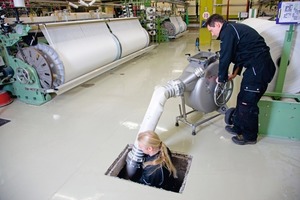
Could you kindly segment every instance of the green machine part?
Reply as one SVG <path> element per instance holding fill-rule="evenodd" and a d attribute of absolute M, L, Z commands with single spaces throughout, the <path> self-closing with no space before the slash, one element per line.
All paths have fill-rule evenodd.
<path fill-rule="evenodd" d="M 291 102 L 279 100 L 270 100 L 264 99 L 260 100 L 258 104 L 260 109 L 259 118 L 259 133 L 263 135 L 282 138 L 286 138 L 300 140 L 300 105 L 299 101 L 300 101 L 299 95 L 291 96 L 287 95 L 285 96 L 281 95 L 281 97 L 293 98 L 297 100 Z"/>
<path fill-rule="evenodd" d="M 30 28 L 28 25 L 18 24 L 15 27 L 15 32 L 6 33 L 0 34 L 0 54 L 6 66 L 12 68 L 14 72 L 13 76 L 9 82 L 2 85 L 4 90 L 9 91 L 12 95 L 16 97 L 21 101 L 29 104 L 36 105 L 40 105 L 50 100 L 51 100 L 51 96 L 42 88 L 39 79 L 39 77 L 34 67 L 23 61 L 9 54 L 8 47 L 12 47 L 20 41 L 22 36 L 26 36 Z"/>
<path fill-rule="evenodd" d="M 162 28 L 162 24 L 165 19 L 165 18 L 158 17 L 155 19 L 156 23 L 156 33 L 155 38 L 156 36 L 156 42 L 159 43 L 165 42 L 169 42 L 168 32 L 163 26 Z"/>
<path fill-rule="evenodd" d="M 188 7 L 186 3 L 185 8 L 185 21 L 186 25 L 189 25 L 189 18 Z"/>
<path fill-rule="evenodd" d="M 295 25 L 292 24 L 287 32 L 286 31 L 285 37 L 281 59 L 280 65 L 278 70 L 278 75 L 275 87 L 275 92 L 268 92 L 263 95 L 267 97 L 271 97 L 270 99 L 262 98 L 258 104 L 260 109 L 259 118 L 259 134 L 265 135 L 300 140 L 300 94 L 292 94 L 282 93 L 286 72 L 290 56 L 290 52 L 292 47 L 294 28 Z M 287 98 L 292 101 L 283 101 L 283 98 Z"/>

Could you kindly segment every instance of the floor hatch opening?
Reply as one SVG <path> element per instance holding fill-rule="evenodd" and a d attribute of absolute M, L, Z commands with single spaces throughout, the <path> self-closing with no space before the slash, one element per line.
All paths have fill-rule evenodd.
<path fill-rule="evenodd" d="M 169 191 L 178 193 L 182 193 L 184 189 L 187 179 L 189 171 L 192 161 L 192 156 L 180 153 L 174 152 L 172 152 L 173 162 L 173 163 L 177 170 L 177 173 L 178 177 L 174 183 L 173 189 Z M 127 179 L 125 175 L 126 165 L 126 160 L 127 154 L 131 151 L 132 147 L 132 145 L 127 145 L 123 151 L 121 152 L 117 158 L 111 165 L 106 172 L 105 175 L 116 177 L 130 181 L 132 180 Z"/>

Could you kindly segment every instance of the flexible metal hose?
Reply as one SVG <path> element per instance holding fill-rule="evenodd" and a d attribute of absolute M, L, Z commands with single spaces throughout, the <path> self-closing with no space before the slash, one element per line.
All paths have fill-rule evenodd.
<path fill-rule="evenodd" d="M 153 94 L 149 105 L 138 133 L 150 130 L 154 131 L 161 116 L 164 108 L 165 103 L 169 98 L 173 97 L 177 97 L 183 95 L 185 88 L 185 84 L 188 84 L 196 80 L 204 75 L 204 71 L 202 66 L 195 68 L 195 72 L 184 78 L 184 80 L 176 79 L 168 82 L 165 86 L 161 86 L 155 89 Z M 143 160 L 144 153 L 139 149 L 137 143 L 136 139 L 133 148 L 128 154 L 126 159 L 127 165 L 126 167 L 127 171 L 127 177 L 132 178 L 136 173 L 137 169 L 141 167 Z"/>

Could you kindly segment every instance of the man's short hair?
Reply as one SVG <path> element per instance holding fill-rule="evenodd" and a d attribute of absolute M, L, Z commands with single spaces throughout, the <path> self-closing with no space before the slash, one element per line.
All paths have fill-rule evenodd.
<path fill-rule="evenodd" d="M 219 22 L 223 24 L 225 21 L 223 17 L 221 15 L 217 14 L 214 14 L 212 15 L 207 19 L 206 24 L 207 25 L 211 27 L 214 27 L 215 26 L 215 22 Z"/>

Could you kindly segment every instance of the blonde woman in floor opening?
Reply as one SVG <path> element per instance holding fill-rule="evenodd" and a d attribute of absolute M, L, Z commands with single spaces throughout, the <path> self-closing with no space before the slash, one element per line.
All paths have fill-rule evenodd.
<path fill-rule="evenodd" d="M 171 152 L 167 146 L 161 141 L 159 137 L 155 132 L 151 131 L 148 131 L 140 133 L 139 134 L 137 139 L 138 143 L 138 147 L 142 150 L 145 155 L 143 164 L 143 168 L 141 176 L 137 182 L 147 185 L 156 187 L 170 190 L 174 184 L 174 179 L 177 178 L 177 171 L 172 162 L 172 156 Z"/>

